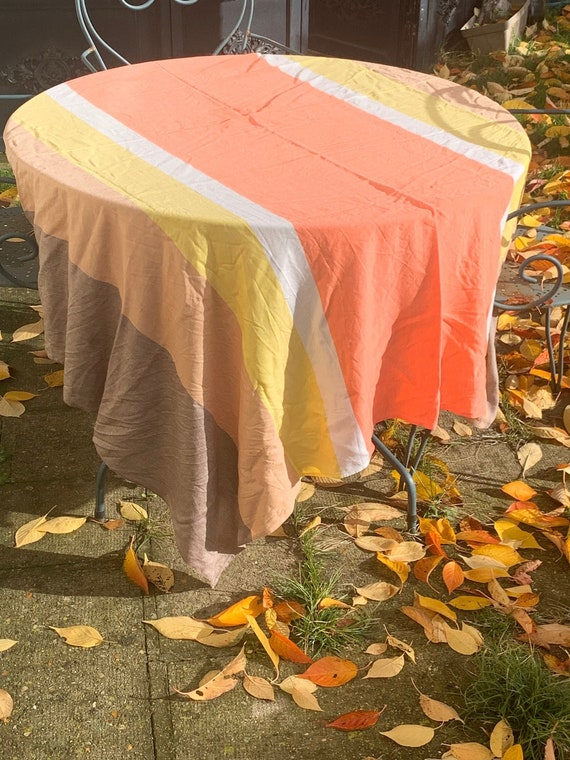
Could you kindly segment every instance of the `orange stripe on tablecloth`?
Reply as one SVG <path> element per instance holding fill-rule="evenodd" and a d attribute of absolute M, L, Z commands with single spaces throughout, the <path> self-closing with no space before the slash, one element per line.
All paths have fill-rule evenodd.
<path fill-rule="evenodd" d="M 499 228 L 514 186 L 510 177 L 378 119 L 271 68 L 260 58 L 240 55 L 228 68 L 223 59 L 211 58 L 173 61 L 122 69 L 120 78 L 113 72 L 113 88 L 105 88 L 105 74 L 73 81 L 72 87 L 91 102 L 153 142 L 246 197 L 294 223 L 317 284 L 354 409 L 363 429 L 371 425 L 370 413 L 379 418 L 404 405 L 413 421 L 430 426 L 445 400 L 436 398 L 442 370 L 475 377 L 477 381 L 461 380 L 465 406 L 456 412 L 482 417 L 486 401 L 471 363 L 483 366 L 487 314 L 498 269 Z M 455 287 L 465 292 L 464 312 L 455 316 L 452 330 L 446 308 L 446 292 Z M 444 343 L 450 340 L 473 348 L 462 358 L 457 351 L 450 367 L 440 367 Z M 156 103 L 152 119 L 147 118 L 148 103 Z M 417 378 L 428 393 L 416 394 Z M 347 146 L 346 131 L 354 135 L 354 141 Z M 372 399 L 379 381 L 384 390 Z M 242 77 L 247 73 L 249 86 L 244 90 Z M 136 98 L 137 87 L 145 97 Z M 221 79 L 219 66 L 227 72 Z"/>

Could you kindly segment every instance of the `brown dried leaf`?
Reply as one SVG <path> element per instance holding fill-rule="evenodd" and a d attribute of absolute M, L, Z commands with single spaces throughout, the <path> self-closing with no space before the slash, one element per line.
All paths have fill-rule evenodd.
<path fill-rule="evenodd" d="M 0 639 L 0 652 L 6 651 L 15 645 L 18 642 L 16 640 L 8 639 Z"/>
<path fill-rule="evenodd" d="M 193 640 L 197 641 L 202 640 L 212 634 L 214 628 L 207 623 L 187 616 L 168 616 L 152 620 L 143 620 L 142 622 L 152 626 L 164 637 L 175 640 Z"/>
<path fill-rule="evenodd" d="M 343 714 L 334 720 L 326 724 L 325 727 L 346 731 L 362 730 L 371 727 L 377 723 L 378 718 L 386 706 L 379 711 L 365 711 L 359 710 Z"/>
<path fill-rule="evenodd" d="M 59 516 L 46 521 L 37 528 L 37 530 L 44 533 L 63 534 L 74 532 L 84 525 L 87 520 L 87 517 Z"/>
<path fill-rule="evenodd" d="M 62 387 L 64 384 L 64 370 L 62 369 L 47 374 L 42 378 L 48 386 L 52 388 L 58 387 Z"/>
<path fill-rule="evenodd" d="M 416 661 L 415 657 L 415 653 L 411 645 L 388 634 L 386 639 L 386 643 L 390 646 L 394 648 L 398 649 L 402 651 L 415 663 Z"/>
<path fill-rule="evenodd" d="M 467 425 L 456 420 L 453 424 L 452 428 L 453 428 L 454 432 L 460 436 L 466 437 L 467 436 L 472 436 L 473 432 L 472 428 Z"/>
<path fill-rule="evenodd" d="M 84 625 L 77 625 L 60 628 L 52 626 L 47 626 L 56 632 L 70 646 L 74 646 L 84 648 L 89 648 L 100 645 L 104 640 L 98 630 L 90 626 Z"/>
<path fill-rule="evenodd" d="M 13 711 L 14 702 L 11 696 L 5 689 L 0 689 L 0 719 L 3 723 L 7 723 Z"/>
<path fill-rule="evenodd" d="M 363 679 L 375 678 L 388 678 L 393 677 L 399 674 L 403 668 L 405 663 L 405 655 L 403 654 L 399 656 L 390 658 L 380 658 L 374 661 Z"/>
<path fill-rule="evenodd" d="M 39 321 L 21 326 L 14 331 L 12 335 L 12 342 L 19 342 L 32 339 L 43 333 L 44 329 L 44 323 L 42 318 Z"/>
<path fill-rule="evenodd" d="M 148 519 L 148 513 L 146 509 L 140 505 L 129 501 L 119 501 L 117 508 L 122 518 L 129 521 L 134 521 L 134 522 Z"/>
<path fill-rule="evenodd" d="M 428 744 L 433 738 L 435 733 L 433 728 L 425 726 L 410 724 L 402 724 L 388 731 L 379 733 L 389 738 L 400 746 L 413 747 L 419 747 Z"/>
<path fill-rule="evenodd" d="M 517 452 L 517 457 L 523 469 L 522 473 L 523 478 L 528 471 L 542 459 L 543 454 L 541 447 L 536 442 L 528 442 L 519 448 Z"/>
<path fill-rule="evenodd" d="M 273 701 L 275 700 L 275 696 L 273 686 L 264 678 L 256 676 L 251 676 L 245 672 L 243 683 L 244 689 L 252 696 L 259 699 Z"/>
<path fill-rule="evenodd" d="M 363 587 L 356 588 L 357 593 L 367 599 L 374 601 L 385 601 L 398 594 L 400 590 L 399 587 L 389 583 L 380 581 Z"/>
<path fill-rule="evenodd" d="M 452 707 L 440 701 L 431 698 L 424 694 L 420 693 L 420 705 L 423 712 L 429 718 L 440 723 L 452 720 L 458 720 L 463 723 L 463 722 L 456 710 Z"/>
<path fill-rule="evenodd" d="M 175 581 L 172 569 L 163 564 L 148 560 L 148 558 L 145 553 L 142 569 L 145 576 L 153 585 L 161 591 L 168 593 L 173 586 Z"/>
<path fill-rule="evenodd" d="M 389 559 L 396 562 L 412 562 L 423 558 L 425 554 L 425 548 L 419 543 L 415 541 L 406 541 L 402 542 L 399 542 L 394 546 L 387 548 L 384 553 L 388 555 Z"/>
<path fill-rule="evenodd" d="M 238 681 L 234 676 L 244 671 L 246 666 L 246 658 L 243 647 L 237 656 L 220 671 L 205 682 L 200 684 L 198 688 L 189 692 L 182 692 L 175 689 L 173 690 L 182 696 L 198 701 L 206 701 L 214 699 L 231 690 L 237 685 Z"/>

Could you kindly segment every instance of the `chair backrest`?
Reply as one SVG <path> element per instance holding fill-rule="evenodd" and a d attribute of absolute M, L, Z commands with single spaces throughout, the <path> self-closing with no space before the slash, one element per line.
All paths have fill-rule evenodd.
<path fill-rule="evenodd" d="M 255 10 L 255 0 L 242 0 L 240 13 L 232 29 L 213 51 L 213 55 L 242 53 L 254 51 L 263 52 L 297 52 L 282 44 L 269 38 L 251 33 Z M 81 58 L 88 69 L 93 72 L 108 69 L 106 58 L 111 60 L 120 65 L 128 65 L 130 62 L 101 36 L 95 27 L 88 9 L 88 0 L 75 0 L 76 13 L 80 27 L 88 43 L 89 47 L 82 53 Z M 139 4 L 125 0 L 117 0 L 127 9 L 133 11 L 143 11 L 149 8 L 154 4 L 155 0 L 142 0 Z M 174 0 L 178 5 L 185 6 L 195 5 L 199 0 Z M 212 0 L 201 0 L 208 3 Z"/>

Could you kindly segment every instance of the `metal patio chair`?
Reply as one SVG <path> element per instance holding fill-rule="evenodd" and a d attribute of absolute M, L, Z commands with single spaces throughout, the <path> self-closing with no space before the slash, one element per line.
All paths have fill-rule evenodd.
<path fill-rule="evenodd" d="M 224 54 L 235 54 L 253 52 L 267 53 L 272 52 L 286 52 L 293 53 L 297 52 L 281 43 L 266 37 L 256 34 L 252 31 L 255 9 L 255 0 L 242 0 L 241 9 L 237 19 L 231 30 L 213 51 L 213 55 Z M 102 38 L 95 27 L 88 9 L 88 0 L 75 0 L 75 8 L 79 24 L 89 46 L 82 54 L 81 58 L 86 67 L 93 72 L 104 70 L 108 68 L 104 56 L 110 59 L 117 65 L 127 65 L 131 62 Z M 125 0 L 118 0 L 127 9 L 133 11 L 143 11 L 149 8 L 154 4 L 155 0 L 143 0 L 139 4 Z M 210 0 L 173 0 L 181 6 L 191 6 L 201 1 L 206 3 Z"/>

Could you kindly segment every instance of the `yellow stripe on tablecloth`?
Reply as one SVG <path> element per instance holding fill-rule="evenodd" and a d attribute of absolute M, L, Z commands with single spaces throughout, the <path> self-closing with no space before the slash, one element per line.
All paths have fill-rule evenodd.
<path fill-rule="evenodd" d="M 341 473 L 328 430 L 324 405 L 311 363 L 297 331 L 277 278 L 258 239 L 244 220 L 139 158 L 69 112 L 45 93 L 33 99 L 33 122 L 26 123 L 26 103 L 12 118 L 50 148 L 83 170 L 89 165 L 91 175 L 118 192 L 143 211 L 172 239 L 183 256 L 210 284 L 231 308 L 241 328 L 244 363 L 260 400 L 269 410 L 291 463 L 301 475 L 320 474 L 339 477 Z M 283 429 L 284 406 L 289 400 L 298 403 L 299 409 L 312 409 L 311 423 L 296 415 L 293 429 Z M 184 227 L 180 221 L 185 208 L 192 208 L 192 224 Z M 50 142 L 44 141 L 34 128 L 32 123 L 42 123 L 41 134 L 50 134 Z M 315 467 L 309 470 L 306 461 L 315 462 Z M 310 436 L 303 431 L 307 421 Z M 146 191 L 141 196 L 141 181 Z M 85 158 L 85 151 L 89 151 L 89 162 Z M 206 220 L 217 220 L 214 226 Z"/>

